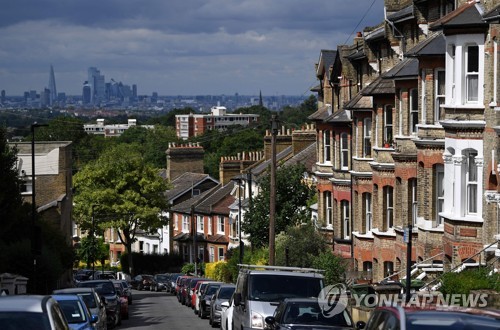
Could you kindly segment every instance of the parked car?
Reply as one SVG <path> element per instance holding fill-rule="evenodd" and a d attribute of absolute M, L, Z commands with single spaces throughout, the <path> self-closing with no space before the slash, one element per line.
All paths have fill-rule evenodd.
<path fill-rule="evenodd" d="M 191 278 L 193 276 L 186 275 L 182 275 L 176 278 L 175 294 L 179 302 L 181 302 L 181 290 L 183 285 L 184 285 L 187 278 Z"/>
<path fill-rule="evenodd" d="M 234 305 L 232 317 L 233 330 L 240 330 L 250 328 L 265 328 L 265 318 L 273 315 L 277 305 L 285 298 L 294 297 L 318 297 L 324 285 L 324 277 L 319 270 L 287 267 L 263 266 L 255 265 L 241 265 L 240 268 L 233 300 Z"/>
<path fill-rule="evenodd" d="M 154 275 L 154 277 L 155 282 L 153 287 L 153 291 L 157 291 L 156 292 L 165 290 L 167 289 L 167 285 L 169 278 L 168 279 L 168 274 L 158 274 Z"/>
<path fill-rule="evenodd" d="M 171 273 L 173 274 L 169 274 L 169 280 L 167 283 L 167 292 L 170 293 L 175 294 L 176 281 L 178 277 L 182 275 L 181 273 Z"/>
<path fill-rule="evenodd" d="M 112 281 L 119 297 L 120 303 L 120 307 L 121 319 L 127 319 L 129 318 L 128 297 L 127 293 L 123 290 L 123 287 L 121 282 L 114 280 Z"/>
<path fill-rule="evenodd" d="M 221 305 L 222 310 L 221 315 L 221 319 L 220 326 L 221 330 L 232 330 L 232 314 L 234 305 L 233 302 L 233 295 L 230 300 L 226 302 L 222 302 Z"/>
<path fill-rule="evenodd" d="M 313 329 L 323 330 L 332 329 L 354 329 L 354 323 L 349 312 L 345 309 L 339 313 L 330 316 L 323 313 L 324 309 L 318 302 L 318 298 L 287 298 L 278 304 L 273 316 L 266 317 L 265 321 L 270 329 L 302 329 L 305 327 L 309 327 Z"/>
<path fill-rule="evenodd" d="M 205 290 L 208 283 L 214 282 L 216 281 L 208 280 L 204 280 L 206 281 L 201 281 L 196 284 L 199 285 L 198 288 L 195 293 L 194 308 L 194 313 L 198 315 L 199 312 L 201 299 L 200 298 L 203 294 Z"/>
<path fill-rule="evenodd" d="M 113 283 L 120 283 L 122 289 L 126 295 L 128 300 L 128 304 L 131 305 L 133 300 L 133 297 L 130 285 L 128 283 L 126 280 L 112 280 Z"/>
<path fill-rule="evenodd" d="M 221 307 L 222 302 L 227 302 L 232 296 L 235 290 L 235 284 L 222 284 L 213 296 L 211 300 L 211 306 L 209 320 L 209 324 L 213 327 L 220 325 L 221 321 L 222 305 Z"/>
<path fill-rule="evenodd" d="M 468 308 L 448 306 L 438 307 L 430 307 L 428 306 L 424 309 L 408 308 L 404 308 L 400 306 L 379 306 L 372 311 L 369 319 L 364 328 L 369 330 L 374 329 L 426 330 L 429 329 L 479 329 L 483 330 L 492 329 L 500 329 L 500 312 L 497 310 L 490 310 L 482 308 Z M 364 324 L 359 325 L 364 327 Z"/>
<path fill-rule="evenodd" d="M 108 328 L 111 328 L 121 324 L 121 303 L 118 296 L 117 292 L 112 281 L 110 280 L 91 280 L 78 283 L 78 287 L 91 287 L 95 289 L 98 294 L 102 297 L 104 302 L 107 314 Z"/>
<path fill-rule="evenodd" d="M 32 295 L 12 295 L 10 296 L 4 296 L 0 297 L 0 329 L 10 330 L 25 329 L 54 330 L 70 330 L 69 325 L 59 304 L 55 299 L 50 296 Z"/>
<path fill-rule="evenodd" d="M 155 283 L 153 275 L 143 274 L 141 274 L 136 276 L 131 280 L 130 284 L 133 289 L 136 289 L 140 291 L 143 290 L 149 290 L 151 291 L 155 284 Z"/>
<path fill-rule="evenodd" d="M 192 307 L 192 297 L 194 293 L 194 289 L 197 283 L 201 281 L 206 280 L 205 278 L 190 278 L 186 283 L 185 289 L 184 304 L 189 307 Z"/>
<path fill-rule="evenodd" d="M 204 318 L 210 315 L 210 308 L 212 300 L 212 296 L 215 294 L 218 289 L 222 284 L 221 282 L 211 282 L 207 284 L 207 286 L 204 292 L 200 298 L 200 303 L 198 316 L 203 319 Z"/>
<path fill-rule="evenodd" d="M 76 294 L 66 294 L 62 295 L 52 295 L 52 297 L 58 302 L 71 329 L 78 330 L 94 330 L 93 324 L 97 322 L 98 318 L 98 315 L 91 315 L 89 310 L 87 306 L 82 297 Z"/>
<path fill-rule="evenodd" d="M 91 315 L 97 315 L 98 317 L 97 322 L 93 323 L 95 330 L 103 330 L 107 329 L 107 318 L 106 309 L 104 303 L 101 299 L 99 295 L 94 288 L 79 287 L 77 288 L 71 288 L 55 290 L 54 289 L 53 294 L 61 295 L 66 294 L 72 295 L 76 294 L 81 296 L 89 309 Z"/>

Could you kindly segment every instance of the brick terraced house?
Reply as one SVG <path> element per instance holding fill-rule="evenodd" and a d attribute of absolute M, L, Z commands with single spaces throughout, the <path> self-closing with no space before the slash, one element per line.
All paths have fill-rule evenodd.
<path fill-rule="evenodd" d="M 495 262 L 500 236 L 499 142 L 500 138 L 500 64 L 499 59 L 500 1 L 385 0 L 385 15 L 380 24 L 358 33 L 351 45 L 339 45 L 336 50 L 321 50 L 315 73 L 320 83 L 314 90 L 318 93 L 318 111 L 308 118 L 316 124 L 317 138 L 318 221 L 324 224 L 323 230 L 333 237 L 333 252 L 352 261 L 352 280 L 367 278 L 377 282 L 389 277 L 406 278 L 407 245 L 405 238 L 412 237 L 411 261 L 413 277 L 427 281 L 444 271 L 457 270 Z"/>

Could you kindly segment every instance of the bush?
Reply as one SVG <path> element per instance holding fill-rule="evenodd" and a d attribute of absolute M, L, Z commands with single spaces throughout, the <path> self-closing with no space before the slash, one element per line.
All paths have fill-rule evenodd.
<path fill-rule="evenodd" d="M 441 281 L 442 285 L 440 290 L 444 295 L 449 294 L 469 294 L 471 290 L 491 290 L 500 291 L 500 273 L 492 273 L 492 269 L 488 267 L 480 267 L 482 268 L 465 270 L 459 273 L 451 272 L 446 273 L 442 276 Z"/>

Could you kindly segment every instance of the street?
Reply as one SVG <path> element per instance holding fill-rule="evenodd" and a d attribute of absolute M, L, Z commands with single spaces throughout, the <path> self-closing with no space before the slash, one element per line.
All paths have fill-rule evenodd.
<path fill-rule="evenodd" d="M 116 329 L 143 329 L 147 330 L 160 329 L 170 329 L 174 330 L 187 329 L 201 330 L 212 329 L 207 319 L 201 319 L 196 316 L 191 308 L 181 305 L 173 295 L 163 292 L 156 292 L 132 290 L 133 298 L 133 304 L 129 306 L 129 320 L 123 320 L 121 325 Z"/>

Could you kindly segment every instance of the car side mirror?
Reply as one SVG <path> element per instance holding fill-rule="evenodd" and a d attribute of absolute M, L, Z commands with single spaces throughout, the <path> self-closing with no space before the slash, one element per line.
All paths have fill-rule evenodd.
<path fill-rule="evenodd" d="M 91 315 L 91 319 L 90 322 L 93 323 L 97 323 L 99 319 L 98 315 Z"/>
<path fill-rule="evenodd" d="M 235 293 L 233 299 L 233 301 L 235 306 L 239 306 L 241 303 L 242 298 L 241 293 Z"/>
<path fill-rule="evenodd" d="M 265 323 L 271 326 L 273 326 L 274 325 L 276 321 L 274 316 L 269 316 L 265 318 Z"/>
<path fill-rule="evenodd" d="M 366 323 L 363 321 L 359 321 L 357 322 L 356 323 L 356 329 L 364 329 L 366 327 Z"/>

